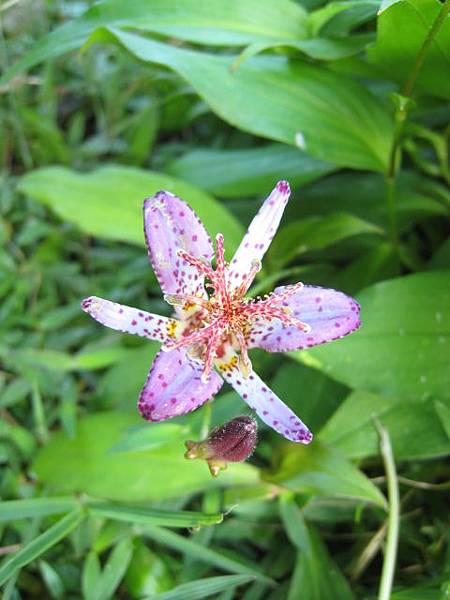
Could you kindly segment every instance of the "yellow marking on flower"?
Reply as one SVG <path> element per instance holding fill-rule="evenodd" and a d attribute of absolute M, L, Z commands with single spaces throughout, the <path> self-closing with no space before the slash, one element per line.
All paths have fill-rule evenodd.
<path fill-rule="evenodd" d="M 176 337 L 176 333 L 178 325 L 178 322 L 175 320 L 171 320 L 167 323 L 166 328 L 168 337 L 172 339 Z"/>
<path fill-rule="evenodd" d="M 218 363 L 218 367 L 220 371 L 225 372 L 230 372 L 236 368 L 238 363 L 238 357 L 235 355 L 233 355 L 230 360 L 229 362 L 225 363 L 224 362 Z"/>

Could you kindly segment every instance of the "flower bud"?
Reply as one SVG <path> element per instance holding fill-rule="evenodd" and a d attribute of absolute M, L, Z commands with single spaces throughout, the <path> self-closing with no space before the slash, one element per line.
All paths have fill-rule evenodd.
<path fill-rule="evenodd" d="M 257 435 L 256 437 L 257 430 L 256 421 L 252 418 L 248 416 L 239 416 L 221 426 L 214 428 L 205 440 L 199 442 L 187 441 L 185 443 L 187 450 L 185 457 L 189 459 L 194 459 L 199 458 L 207 461 L 212 475 L 217 476 L 221 470 L 226 469 L 228 462 L 241 462 L 247 459 L 252 453 L 256 445 Z"/>

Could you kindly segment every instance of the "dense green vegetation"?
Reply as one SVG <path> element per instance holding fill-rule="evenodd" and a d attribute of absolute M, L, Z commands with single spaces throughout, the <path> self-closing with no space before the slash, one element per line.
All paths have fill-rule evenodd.
<path fill-rule="evenodd" d="M 0 586 L 4 599 L 194 599 L 198 598 L 296 600 L 445 600 L 450 594 L 448 505 L 450 436 L 450 308 L 449 167 L 450 31 L 449 0 L 131 0 L 127 1 L 9 0 L 0 4 L 0 132 L 0 300 Z M 103 328 L 80 310 L 80 300 L 92 294 L 170 316 L 148 261 L 142 231 L 142 200 L 164 187 L 180 196 L 196 210 L 212 235 L 222 231 L 230 258 L 261 202 L 279 179 L 289 179 L 293 193 L 279 230 L 256 281 L 255 295 L 297 281 L 339 289 L 356 297 L 362 308 L 362 329 L 337 342 L 287 354 L 251 353 L 254 368 L 311 428 L 316 435 L 311 445 L 292 444 L 260 422 L 258 449 L 247 463 L 232 464 L 215 480 L 204 462 L 184 460 L 184 440 L 201 438 L 212 427 L 250 410 L 228 386 L 198 411 L 160 424 L 147 424 L 136 412 L 136 401 L 159 345 Z"/>

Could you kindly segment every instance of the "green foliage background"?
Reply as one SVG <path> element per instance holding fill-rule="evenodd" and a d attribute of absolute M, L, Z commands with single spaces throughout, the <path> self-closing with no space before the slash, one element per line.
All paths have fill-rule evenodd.
<path fill-rule="evenodd" d="M 0 233 L 0 577 L 4 599 L 169 599 L 321 600 L 342 599 L 443 600 L 449 597 L 448 507 L 450 435 L 450 309 L 449 166 L 450 33 L 449 0 L 103 0 L 98 3 L 63 0 L 10 0 L 1 4 L 0 161 L 1 165 Z M 136 398 L 158 347 L 102 328 L 79 311 L 80 298 L 93 294 L 168 315 L 143 247 L 141 200 L 165 187 L 190 202 L 212 234 L 222 231 L 231 254 L 265 195 L 282 177 L 290 181 L 294 193 L 254 290 L 264 294 L 278 284 L 297 281 L 335 287 L 356 296 L 361 304 L 363 326 L 358 333 L 328 345 L 284 356 L 253 352 L 254 366 L 317 433 L 312 446 L 296 446 L 261 426 L 257 451 L 249 463 L 232 465 L 216 481 L 203 463 L 183 459 L 183 442 L 247 410 L 235 393 L 225 389 L 212 403 L 190 415 L 157 425 L 144 424 L 136 414 Z M 380 432 L 389 438 L 380 454 Z M 392 587 L 388 570 L 396 565 Z M 389 457 L 389 439 L 397 471 Z"/>

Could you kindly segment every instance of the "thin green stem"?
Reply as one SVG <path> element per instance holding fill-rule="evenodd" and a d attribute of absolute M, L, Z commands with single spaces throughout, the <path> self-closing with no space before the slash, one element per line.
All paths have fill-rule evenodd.
<path fill-rule="evenodd" d="M 391 596 L 391 592 L 394 578 L 399 536 L 400 512 L 400 502 L 398 481 L 393 453 L 389 435 L 387 430 L 377 421 L 375 421 L 380 440 L 380 448 L 385 468 L 387 482 L 388 504 L 387 533 L 382 571 L 379 591 L 378 600 L 389 600 Z"/>
<path fill-rule="evenodd" d="M 392 143 L 387 170 L 385 176 L 388 223 L 391 241 L 394 247 L 398 247 L 398 236 L 395 201 L 396 197 L 396 175 L 401 164 L 401 139 L 405 122 L 408 115 L 408 102 L 404 99 L 410 97 L 429 49 L 434 39 L 444 22 L 449 12 L 450 0 L 445 0 L 437 16 L 429 30 L 425 39 L 418 53 L 412 69 L 402 91 L 402 96 L 395 112 L 395 123 Z"/>

